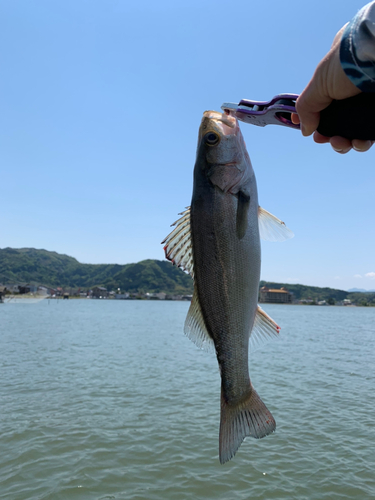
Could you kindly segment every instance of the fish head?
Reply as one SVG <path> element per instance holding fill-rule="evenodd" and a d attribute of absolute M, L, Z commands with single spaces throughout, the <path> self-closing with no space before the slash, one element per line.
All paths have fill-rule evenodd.
<path fill-rule="evenodd" d="M 214 111 L 205 111 L 199 129 L 197 155 L 197 161 L 196 166 L 210 179 L 211 183 L 219 187 L 222 191 L 234 194 L 238 192 L 240 186 L 249 178 L 252 173 L 251 163 L 246 148 L 236 117 L 228 113 L 222 113 Z"/>

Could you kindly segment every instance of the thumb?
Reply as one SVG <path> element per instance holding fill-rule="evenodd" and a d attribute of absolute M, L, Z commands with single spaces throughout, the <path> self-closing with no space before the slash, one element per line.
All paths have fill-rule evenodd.
<path fill-rule="evenodd" d="M 315 89 L 311 89 L 311 85 L 309 84 L 296 101 L 296 111 L 299 117 L 301 124 L 301 131 L 304 136 L 309 136 L 318 128 L 320 119 L 320 112 L 328 106 L 332 102 L 331 98 L 324 96 L 319 96 Z"/>
<path fill-rule="evenodd" d="M 340 45 L 342 34 L 345 28 L 345 25 L 336 35 L 330 50 L 318 65 L 312 78 L 304 90 L 296 101 L 296 108 L 301 124 L 301 131 L 304 136 L 310 136 L 318 127 L 320 119 L 320 112 L 324 109 L 329 106 L 333 99 L 343 99 L 360 92 L 345 74 L 341 66 L 340 57 Z"/>

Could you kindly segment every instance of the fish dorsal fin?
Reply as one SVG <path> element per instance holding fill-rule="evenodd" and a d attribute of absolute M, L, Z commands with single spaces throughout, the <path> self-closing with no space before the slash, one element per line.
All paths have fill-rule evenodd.
<path fill-rule="evenodd" d="M 258 213 L 258 218 L 260 234 L 261 239 L 269 241 L 283 241 L 293 237 L 294 233 L 286 226 L 284 222 L 277 218 L 269 212 L 259 206 Z"/>
<path fill-rule="evenodd" d="M 250 339 L 249 343 L 251 352 L 255 350 L 261 345 L 267 341 L 272 338 L 278 338 L 279 334 L 280 328 L 272 318 L 258 305 L 254 323 L 253 327 L 250 334 Z"/>
<path fill-rule="evenodd" d="M 164 245 L 164 249 L 166 258 L 179 267 L 186 271 L 194 278 L 193 259 L 193 254 L 191 238 L 190 221 L 190 206 L 185 211 L 181 213 L 182 217 L 173 223 L 171 226 L 176 226 L 173 230 L 162 242 Z"/>
<path fill-rule="evenodd" d="M 214 343 L 212 338 L 209 334 L 206 327 L 202 313 L 197 291 L 196 287 L 194 287 L 194 292 L 191 304 L 185 321 L 184 328 L 184 332 L 199 348 L 209 352 L 214 352 Z"/>

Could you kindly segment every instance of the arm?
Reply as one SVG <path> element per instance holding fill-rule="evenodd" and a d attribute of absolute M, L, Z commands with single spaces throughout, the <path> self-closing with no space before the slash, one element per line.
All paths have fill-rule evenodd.
<path fill-rule="evenodd" d="M 358 151 L 367 151 L 372 145 L 372 141 L 349 140 L 338 136 L 330 138 L 323 136 L 316 131 L 320 117 L 320 112 L 330 104 L 333 99 L 343 99 L 354 96 L 362 91 L 369 92 L 375 92 L 375 1 L 362 8 L 354 18 L 336 34 L 331 49 L 318 65 L 312 78 L 298 99 L 296 105 L 298 116 L 294 114 L 292 118 L 295 123 L 300 123 L 303 135 L 308 136 L 314 133 L 314 140 L 318 143 L 325 143 L 330 142 L 334 150 L 341 153 L 347 153 L 352 147 Z"/>

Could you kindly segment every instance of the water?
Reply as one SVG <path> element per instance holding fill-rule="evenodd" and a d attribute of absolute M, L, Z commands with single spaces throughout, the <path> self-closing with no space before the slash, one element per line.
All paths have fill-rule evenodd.
<path fill-rule="evenodd" d="M 263 499 L 334 500 L 375 498 L 375 309 L 301 306 L 266 306 L 266 310 L 282 327 L 282 338 L 263 347 L 250 356 L 250 372 L 253 384 L 277 420 L 277 433 L 258 441 L 247 437 L 232 461 L 221 467 L 218 460 L 218 443 L 220 379 L 216 361 L 211 355 L 197 349 L 181 332 L 189 303 L 179 302 L 70 300 L 46 301 L 36 304 L 0 304 L 0 499 L 13 500 L 107 499 L 146 500 L 224 499 L 234 500 Z"/>

